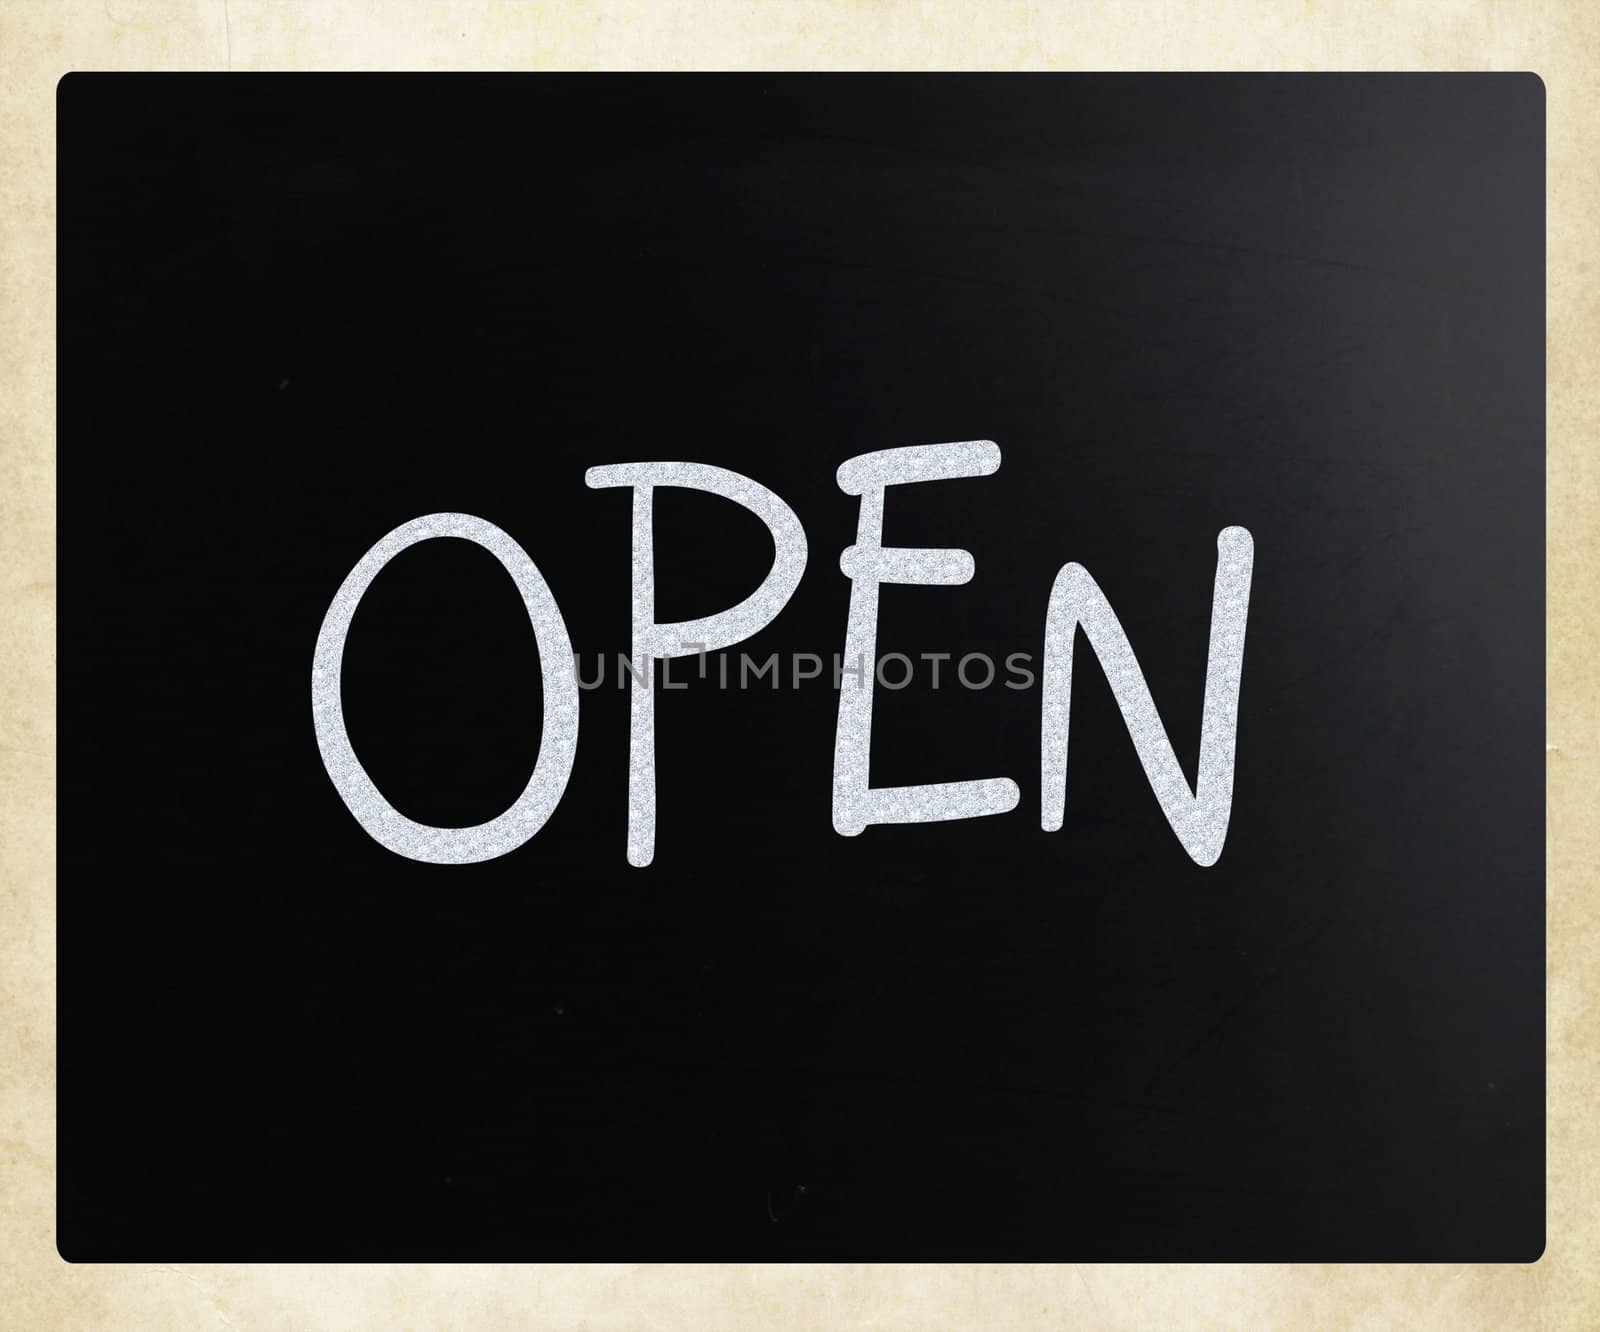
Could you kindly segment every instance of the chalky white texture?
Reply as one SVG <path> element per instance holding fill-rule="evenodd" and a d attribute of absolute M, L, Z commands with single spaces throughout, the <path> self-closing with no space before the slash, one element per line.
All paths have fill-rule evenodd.
<path fill-rule="evenodd" d="M 1213 865 L 1221 855 L 1231 814 L 1239 691 L 1253 563 L 1253 539 L 1246 529 L 1232 525 L 1219 533 L 1196 790 L 1191 793 L 1125 632 L 1101 589 L 1082 566 L 1069 562 L 1055 579 L 1047 609 L 1041 742 L 1041 826 L 1049 832 L 1063 824 L 1075 633 L 1080 624 L 1102 667 L 1146 775 L 1167 820 L 1188 854 L 1201 867 Z"/>
<path fill-rule="evenodd" d="M 579 699 L 569 634 L 552 593 L 525 550 L 504 531 L 481 518 L 459 513 L 433 513 L 404 524 L 389 532 L 358 561 L 335 595 L 322 623 L 313 656 L 312 699 L 315 733 L 322 760 L 341 798 L 364 830 L 387 849 L 409 859 L 436 864 L 468 864 L 494 859 L 518 848 L 540 829 L 562 797 L 573 763 L 578 739 Z M 365 591 L 390 558 L 424 540 L 448 537 L 472 541 L 492 553 L 511 575 L 527 611 L 539 651 L 543 686 L 543 721 L 538 759 L 526 788 L 507 810 L 488 822 L 465 828 L 434 827 L 406 818 L 385 799 L 358 760 L 349 741 L 342 712 L 341 681 L 342 655 L 351 619 Z"/>
<path fill-rule="evenodd" d="M 841 552 L 840 568 L 852 582 L 844 660 L 867 663 L 865 670 L 841 675 L 833 776 L 832 820 L 837 833 L 858 836 L 870 824 L 927 822 L 971 818 L 1007 812 L 1020 801 L 1017 784 L 1004 778 L 872 789 L 869 778 L 879 584 L 886 583 L 953 586 L 971 581 L 976 565 L 969 551 L 947 548 L 882 548 L 881 541 L 886 487 L 920 482 L 992 475 L 1000 466 L 1000 451 L 993 441 L 968 441 L 882 450 L 853 457 L 839 467 L 836 480 L 844 493 L 861 496 L 856 543 Z"/>
<path fill-rule="evenodd" d="M 647 462 L 594 467 L 585 473 L 590 488 L 633 487 L 632 546 L 632 642 L 633 684 L 631 705 L 627 858 L 631 865 L 645 867 L 653 860 L 656 810 L 653 661 L 719 650 L 748 638 L 770 623 L 788 602 L 803 574 L 807 559 L 807 543 L 801 523 L 792 509 L 772 491 L 743 475 L 710 465 L 684 462 Z M 675 486 L 717 494 L 742 506 L 763 520 L 775 545 L 774 562 L 763 583 L 749 596 L 729 610 L 695 620 L 663 624 L 655 623 L 653 517 L 653 489 L 658 486 Z"/>

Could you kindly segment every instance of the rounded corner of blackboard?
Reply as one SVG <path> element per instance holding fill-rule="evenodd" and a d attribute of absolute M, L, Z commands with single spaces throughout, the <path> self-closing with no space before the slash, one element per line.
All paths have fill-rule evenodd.
<path fill-rule="evenodd" d="M 65 1265 L 77 1266 L 89 1260 L 76 1246 L 69 1243 L 63 1236 L 59 1224 L 53 1236 L 53 1245 L 58 1258 Z"/>

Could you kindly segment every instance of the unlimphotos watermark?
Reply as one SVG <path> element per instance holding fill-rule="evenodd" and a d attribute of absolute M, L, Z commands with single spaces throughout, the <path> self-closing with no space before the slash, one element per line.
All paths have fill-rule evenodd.
<path fill-rule="evenodd" d="M 814 653 L 770 653 L 761 658 L 744 652 L 707 654 L 702 645 L 690 643 L 680 657 L 633 659 L 627 653 L 593 654 L 585 665 L 585 654 L 573 653 L 573 670 L 579 690 L 652 686 L 659 679 L 662 690 L 686 690 L 693 681 L 705 682 L 718 690 L 797 689 L 825 680 L 836 690 L 848 680 L 858 688 L 867 683 L 869 662 L 863 653 L 850 660 L 836 652 L 829 659 Z M 1022 691 L 1036 684 L 1032 653 L 1013 652 L 999 662 L 987 653 L 924 652 L 914 656 L 896 652 L 878 656 L 871 676 L 876 686 L 893 692 L 921 683 L 933 690 L 957 687 L 971 691 L 1000 687 Z M 680 667 L 675 679 L 672 666 Z"/>

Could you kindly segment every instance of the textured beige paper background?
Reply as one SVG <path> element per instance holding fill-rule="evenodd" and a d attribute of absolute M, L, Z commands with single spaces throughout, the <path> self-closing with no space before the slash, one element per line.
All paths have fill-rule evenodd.
<path fill-rule="evenodd" d="M 1095 4 L 935 0 L 647 0 L 629 7 L 576 0 L 0 0 L 0 949 L 0 1328 L 31 1329 L 607 1329 L 1260 1328 L 1600 1328 L 1600 1203 L 1591 1176 L 1600 1156 L 1594 1100 L 1600 1096 L 1600 797 L 1600 621 L 1595 590 L 1600 554 L 1600 4 L 1595 0 L 1429 0 L 1409 12 L 1369 0 L 1095 0 Z M 505 1267 L 65 1265 L 54 1251 L 55 910 L 54 905 L 54 82 L 67 69 L 225 69 L 336 69 L 1536 69 L 1547 81 L 1549 182 L 1548 713 L 1548 1251 L 1528 1266 Z"/>

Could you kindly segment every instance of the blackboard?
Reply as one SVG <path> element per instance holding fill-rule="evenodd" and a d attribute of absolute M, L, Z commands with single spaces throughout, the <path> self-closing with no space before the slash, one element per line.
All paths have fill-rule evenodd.
<path fill-rule="evenodd" d="M 1543 88 L 1534 76 L 69 76 L 59 87 L 59 1250 L 79 1260 L 990 1259 L 1531 1260 L 1543 1249 Z M 320 755 L 310 693 L 317 636 L 344 580 L 386 532 L 430 513 L 470 514 L 504 531 L 538 565 L 587 679 L 569 781 L 543 827 L 512 852 L 475 864 L 430 864 L 385 850 L 350 814 Z M 354 611 L 340 677 L 350 744 L 386 798 L 413 820 L 449 828 L 493 820 L 535 771 L 547 673 L 509 575 L 477 544 L 432 539 L 395 555 Z M 589 469 L 651 460 L 715 466 L 767 487 L 804 525 L 805 573 L 770 625 L 654 684 L 655 826 L 650 864 L 628 863 L 632 547 L 629 491 L 587 486 Z M 1068 563 L 1091 573 L 1125 631 L 1187 782 L 1196 780 L 1219 534 L 1239 526 L 1254 542 L 1226 844 L 1210 866 L 1186 853 L 1154 795 L 1097 655 L 1079 635 L 1061 829 L 1041 828 L 1042 661 L 1051 588 Z M 997 451 L 989 474 L 888 489 L 883 545 L 969 551 L 970 582 L 881 588 L 877 648 L 913 664 L 910 683 L 876 691 L 869 768 L 876 787 L 1010 777 L 1017 807 L 988 817 L 834 831 L 832 787 L 842 680 L 793 663 L 843 653 L 862 500 L 840 488 L 841 463 L 880 450 L 973 441 Z M 655 616 L 713 616 L 751 593 L 775 559 L 764 523 L 725 498 L 667 486 L 654 492 Z M 986 688 L 949 678 L 968 653 L 1003 665 Z M 721 687 L 745 654 L 779 674 Z"/>

